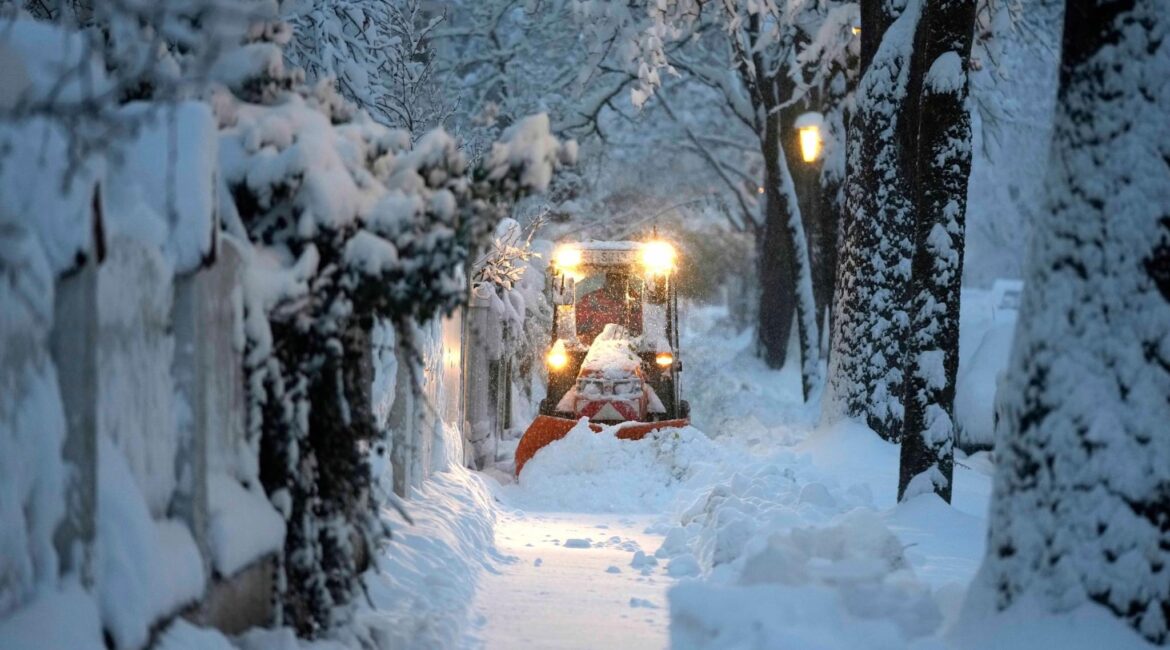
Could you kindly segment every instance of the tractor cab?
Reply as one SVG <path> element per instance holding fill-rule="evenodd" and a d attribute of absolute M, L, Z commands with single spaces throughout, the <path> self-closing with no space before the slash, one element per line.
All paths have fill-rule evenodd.
<path fill-rule="evenodd" d="M 665 241 L 654 240 L 646 242 L 631 241 L 566 243 L 555 249 L 548 279 L 548 290 L 555 313 L 546 361 L 549 379 L 547 397 L 540 404 L 540 415 L 528 429 L 517 450 L 516 471 L 542 446 L 565 435 L 583 417 L 596 427 L 624 423 L 617 434 L 624 438 L 638 438 L 655 429 L 686 425 L 690 407 L 680 394 L 681 363 L 679 359 L 678 303 L 674 277 L 677 261 L 674 247 Z"/>
<path fill-rule="evenodd" d="M 599 422 L 643 421 L 686 418 L 686 404 L 680 399 L 678 378 L 682 367 L 678 359 L 677 296 L 673 280 L 677 260 L 673 246 L 663 241 L 643 242 L 592 242 L 564 244 L 553 254 L 550 291 L 556 312 L 548 356 L 549 390 L 540 413 L 576 419 L 583 416 Z M 629 388 L 636 383 L 645 396 L 635 408 L 615 396 L 635 393 Z"/>

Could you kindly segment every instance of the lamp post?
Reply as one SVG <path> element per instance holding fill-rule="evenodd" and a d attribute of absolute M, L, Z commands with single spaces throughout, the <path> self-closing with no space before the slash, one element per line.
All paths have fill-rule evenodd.
<path fill-rule="evenodd" d="M 803 161 L 807 163 L 813 163 L 819 160 L 823 147 L 821 128 L 823 124 L 823 115 L 818 112 L 808 112 L 799 116 L 795 121 L 794 126 L 798 132 L 801 152 Z"/>

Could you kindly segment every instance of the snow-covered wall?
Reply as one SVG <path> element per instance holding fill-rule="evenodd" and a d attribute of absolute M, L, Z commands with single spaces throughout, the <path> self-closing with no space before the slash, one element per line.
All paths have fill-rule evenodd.
<path fill-rule="evenodd" d="M 0 640 L 3 647 L 42 647 L 19 630 L 48 633 L 24 624 L 50 614 L 78 629 L 96 620 L 115 649 L 145 647 L 155 624 L 204 598 L 208 585 L 282 548 L 285 525 L 257 484 L 256 451 L 244 440 L 241 261 L 237 249 L 219 241 L 215 191 L 217 126 L 206 103 L 182 102 L 173 105 L 135 104 L 121 108 L 117 118 L 138 125 L 110 151 L 77 151 L 77 131 L 44 116 L 0 121 L 0 342 Z M 65 60 L 85 51 L 66 30 L 19 19 L 0 21 L 6 74 L 0 81 L 0 98 L 52 90 L 60 70 L 86 62 Z M 100 631 L 85 642 L 71 640 L 56 647 L 102 647 Z M 94 87 L 103 84 L 100 62 L 95 61 Z"/>
<path fill-rule="evenodd" d="M 399 335 L 390 323 L 378 322 L 371 335 L 374 376 L 372 392 L 373 410 L 377 427 L 389 432 L 388 463 L 375 462 L 375 471 L 380 473 L 379 480 L 404 497 L 420 487 L 431 474 L 465 462 L 461 422 L 461 367 L 463 327 L 462 310 L 452 315 L 414 328 L 412 340 L 417 356 L 413 377 L 408 359 L 410 353 L 399 347 Z M 411 387 L 416 381 L 420 389 L 417 394 Z"/>

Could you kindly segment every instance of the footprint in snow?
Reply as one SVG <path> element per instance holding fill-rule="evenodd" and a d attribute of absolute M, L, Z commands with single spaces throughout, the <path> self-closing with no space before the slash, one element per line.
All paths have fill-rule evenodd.
<path fill-rule="evenodd" d="M 621 573 L 621 569 L 619 567 L 611 565 L 606 570 L 607 573 L 613 574 L 617 574 Z"/>
<path fill-rule="evenodd" d="M 536 558 L 534 562 L 534 566 L 539 567 L 540 567 L 543 563 L 541 558 Z"/>
<path fill-rule="evenodd" d="M 629 603 L 630 607 L 635 608 L 641 608 L 658 609 L 657 605 L 646 599 L 631 597 Z"/>
<path fill-rule="evenodd" d="M 576 548 L 580 549 L 591 548 L 592 545 L 589 539 L 572 538 L 574 539 L 566 539 L 562 546 L 566 548 Z"/>

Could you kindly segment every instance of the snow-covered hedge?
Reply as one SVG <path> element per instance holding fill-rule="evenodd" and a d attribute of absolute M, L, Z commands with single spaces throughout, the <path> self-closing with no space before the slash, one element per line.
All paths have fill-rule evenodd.
<path fill-rule="evenodd" d="M 0 296 L 4 300 L 0 409 L 0 618 L 59 600 L 59 587 L 78 582 L 116 648 L 142 647 L 156 621 L 201 598 L 210 575 L 226 576 L 283 546 L 278 619 L 311 636 L 349 620 L 350 604 L 360 592 L 359 571 L 388 532 L 379 517 L 365 450 L 388 435 L 371 415 L 371 330 L 376 319 L 391 323 L 404 358 L 415 369 L 412 332 L 465 300 L 468 252 L 485 239 L 513 200 L 546 187 L 554 171 L 574 157 L 576 148 L 551 136 L 544 115 L 517 122 L 475 167 L 468 164 L 454 139 L 440 130 L 418 137 L 379 125 L 338 96 L 327 83 L 308 88 L 281 57 L 290 30 L 280 22 L 253 22 L 256 3 L 225 9 L 212 0 L 140 16 L 134 6 L 102 7 L 90 17 L 111 32 L 109 44 L 23 17 L 0 24 L 0 153 Z M 226 363 L 246 363 L 248 429 L 240 438 L 207 441 L 213 474 L 203 474 L 192 435 L 206 436 L 208 404 L 231 404 L 231 394 L 204 401 L 208 368 L 190 349 L 227 343 Z M 155 34 L 175 43 L 144 68 L 119 65 Z M 201 269 L 222 269 L 221 250 L 243 260 L 243 277 Z M 52 543 L 62 520 L 76 524 L 60 549 Z M 177 309 L 208 322 L 176 324 Z M 91 422 L 75 405 L 96 402 Z"/>

